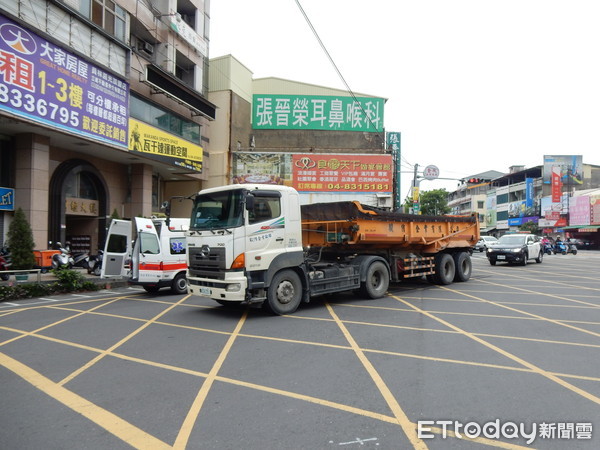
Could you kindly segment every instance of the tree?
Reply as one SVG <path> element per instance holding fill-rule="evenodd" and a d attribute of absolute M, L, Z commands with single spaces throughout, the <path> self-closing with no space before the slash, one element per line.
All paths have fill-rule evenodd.
<path fill-rule="evenodd" d="M 538 234 L 539 230 L 538 224 L 532 221 L 529 221 L 524 223 L 519 227 L 521 231 L 526 231 L 533 234 Z"/>
<path fill-rule="evenodd" d="M 8 245 L 10 252 L 12 263 L 12 269 L 17 270 L 27 270 L 32 269 L 36 262 L 33 252 L 35 244 L 34 243 L 32 230 L 23 210 L 19 207 L 16 211 L 12 221 L 9 227 L 8 236 Z"/>
<path fill-rule="evenodd" d="M 450 209 L 447 204 L 448 193 L 446 189 L 433 189 L 435 190 L 421 192 L 420 199 L 421 211 L 423 215 L 441 215 L 449 213 Z"/>

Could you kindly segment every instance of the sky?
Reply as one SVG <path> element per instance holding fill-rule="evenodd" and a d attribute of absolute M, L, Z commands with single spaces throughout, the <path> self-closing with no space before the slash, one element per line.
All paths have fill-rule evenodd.
<path fill-rule="evenodd" d="M 436 165 L 445 180 L 421 181 L 421 190 L 444 188 L 455 191 L 459 179 L 490 170 L 507 173 L 512 165 L 542 166 L 544 155 L 583 155 L 583 163 L 600 165 L 600 1 L 596 0 L 297 0 L 211 0 L 210 58 L 231 54 L 250 70 L 254 78 L 275 77 L 346 90 L 345 84 L 316 38 L 299 7 L 299 3 L 346 83 L 354 93 L 386 98 L 384 129 L 402 133 L 402 199 L 407 194 L 415 166 Z"/>

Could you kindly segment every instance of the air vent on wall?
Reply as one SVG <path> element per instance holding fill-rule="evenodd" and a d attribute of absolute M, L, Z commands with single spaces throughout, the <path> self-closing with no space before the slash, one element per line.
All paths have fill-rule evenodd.
<path fill-rule="evenodd" d="M 143 52 L 151 56 L 154 52 L 154 45 L 146 41 L 139 39 L 138 40 L 138 50 Z"/>

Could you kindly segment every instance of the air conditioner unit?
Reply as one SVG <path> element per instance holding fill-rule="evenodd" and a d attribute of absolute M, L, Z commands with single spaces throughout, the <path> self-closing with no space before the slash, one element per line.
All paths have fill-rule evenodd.
<path fill-rule="evenodd" d="M 140 40 L 138 40 L 138 50 L 139 50 L 151 56 L 154 52 L 154 45 L 146 41 Z"/>

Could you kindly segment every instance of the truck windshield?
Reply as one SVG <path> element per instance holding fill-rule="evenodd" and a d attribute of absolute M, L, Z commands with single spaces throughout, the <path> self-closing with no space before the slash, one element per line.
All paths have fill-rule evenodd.
<path fill-rule="evenodd" d="M 232 190 L 200 195 L 195 198 L 190 225 L 190 230 L 204 230 L 239 227 L 244 224 L 243 215 L 243 190 Z"/>

